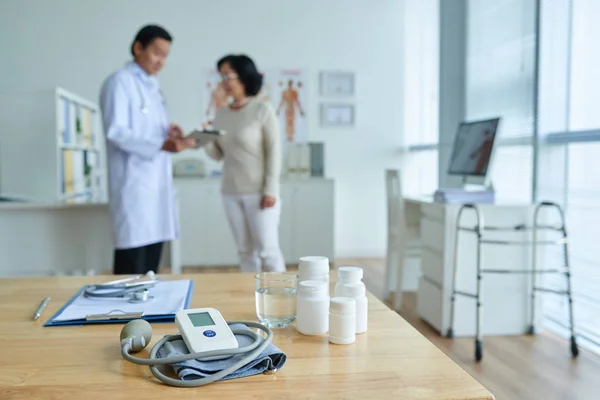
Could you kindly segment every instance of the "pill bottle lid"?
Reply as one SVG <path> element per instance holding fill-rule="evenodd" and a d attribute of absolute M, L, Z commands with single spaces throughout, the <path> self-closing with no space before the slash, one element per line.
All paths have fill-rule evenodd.
<path fill-rule="evenodd" d="M 350 315 L 355 313 L 356 302 L 353 298 L 343 297 L 334 297 L 330 299 L 330 311 L 341 314 Z"/>
<path fill-rule="evenodd" d="M 366 294 L 366 289 L 364 284 L 360 283 L 345 283 L 340 289 L 340 294 L 345 297 L 358 298 L 363 298 Z"/>
<path fill-rule="evenodd" d="M 329 273 L 329 260 L 327 257 L 319 256 L 305 256 L 299 258 L 299 274 L 302 276 L 320 275 Z"/>
<path fill-rule="evenodd" d="M 338 275 L 339 279 L 346 281 L 355 281 L 362 280 L 363 276 L 363 269 L 359 267 L 349 266 L 338 267 Z"/>
<path fill-rule="evenodd" d="M 328 294 L 328 283 L 324 281 L 306 280 L 299 283 L 298 286 L 299 293 L 305 294 L 316 295 Z"/>

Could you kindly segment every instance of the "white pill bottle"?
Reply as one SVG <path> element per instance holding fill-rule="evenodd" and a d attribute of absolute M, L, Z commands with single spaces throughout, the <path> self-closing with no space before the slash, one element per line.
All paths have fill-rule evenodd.
<path fill-rule="evenodd" d="M 330 299 L 328 295 L 328 282 L 310 280 L 306 280 L 298 284 L 296 320 L 296 328 L 298 332 L 304 335 L 319 335 L 326 334 L 329 329 L 329 307 Z"/>
<path fill-rule="evenodd" d="M 342 288 L 345 284 L 360 284 L 365 285 L 362 281 L 363 275 L 363 269 L 359 267 L 351 266 L 343 266 L 338 268 L 338 279 L 335 286 L 334 291 L 334 296 L 341 296 L 341 292 Z"/>
<path fill-rule="evenodd" d="M 356 325 L 355 310 L 355 300 L 347 297 L 334 297 L 330 299 L 329 316 L 329 342 L 336 344 L 350 344 L 355 342 L 355 329 Z"/>
<path fill-rule="evenodd" d="M 327 257 L 319 256 L 305 256 L 299 258 L 298 273 L 298 282 L 309 280 L 314 280 L 327 282 L 327 294 L 329 297 L 329 291 L 330 271 L 329 260 Z"/>

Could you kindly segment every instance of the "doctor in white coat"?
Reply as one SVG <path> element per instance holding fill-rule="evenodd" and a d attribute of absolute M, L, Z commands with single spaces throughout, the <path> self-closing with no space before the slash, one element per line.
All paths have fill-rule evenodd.
<path fill-rule="evenodd" d="M 172 38 L 168 32 L 159 26 L 151 25 L 142 28 L 137 34 L 131 46 L 133 60 L 124 67 L 110 75 L 103 83 L 100 96 L 100 105 L 107 146 L 107 157 L 109 176 L 109 205 L 112 222 L 115 249 L 113 270 L 114 274 L 143 274 L 149 271 L 157 272 L 164 242 L 175 239 L 178 235 L 178 223 L 175 213 L 171 158 L 169 153 L 178 152 L 196 145 L 194 140 L 184 138 L 181 128 L 169 122 L 164 100 L 156 76 L 163 67 L 170 50 Z"/>

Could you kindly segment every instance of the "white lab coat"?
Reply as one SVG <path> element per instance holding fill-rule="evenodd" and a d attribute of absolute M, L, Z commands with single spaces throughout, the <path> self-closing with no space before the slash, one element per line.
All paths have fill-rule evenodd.
<path fill-rule="evenodd" d="M 100 97 L 100 105 L 107 146 L 107 155 L 109 186 L 109 205 L 113 228 L 114 244 L 117 249 L 135 248 L 153 243 L 174 240 L 178 235 L 178 224 L 175 213 L 171 158 L 161 147 L 168 135 L 169 122 L 164 100 L 156 78 L 147 74 L 134 62 L 130 62 L 125 67 L 109 76 L 102 85 Z M 147 108 L 147 113 L 143 113 L 143 108 Z"/>

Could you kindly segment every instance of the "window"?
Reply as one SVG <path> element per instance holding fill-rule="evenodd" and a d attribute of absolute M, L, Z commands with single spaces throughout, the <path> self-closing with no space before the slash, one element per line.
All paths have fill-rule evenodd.
<path fill-rule="evenodd" d="M 406 2 L 404 23 L 405 29 L 404 58 L 405 62 L 404 75 L 404 120 L 403 139 L 405 152 L 403 159 L 403 192 L 408 195 L 432 194 L 437 187 L 438 181 L 438 100 L 439 50 L 439 5 L 438 0 L 420 0 Z"/>
<path fill-rule="evenodd" d="M 569 241 L 569 259 L 572 272 L 572 283 L 575 323 L 579 344 L 600 354 L 600 328 L 597 317 L 600 313 L 600 261 L 597 250 L 597 239 L 600 235 L 600 177 L 596 172 L 600 167 L 600 112 L 600 71 L 596 66 L 600 61 L 600 50 L 595 39 L 600 33 L 600 26 L 596 23 L 600 17 L 600 3 L 596 0 L 543 0 L 541 14 L 540 58 L 539 129 L 542 141 L 539 147 L 538 187 L 539 199 L 555 201 L 562 205 L 565 212 Z M 544 307 L 545 327 L 569 338 L 568 302 L 565 297 L 545 295 Z M 546 278 L 546 285 L 560 290 L 565 288 L 565 278 L 557 275 Z M 549 263 L 558 264 L 563 262 L 561 251 L 550 251 L 544 253 Z"/>
<path fill-rule="evenodd" d="M 570 99 L 571 99 L 569 121 L 569 130 L 576 131 L 600 128 L 600 114 L 598 110 L 600 103 L 600 70 L 598 66 L 600 62 L 600 49 L 596 40 L 600 35 L 600 26 L 597 21 L 600 16 L 600 0 L 572 0 L 573 9 L 572 14 L 571 50 Z"/>
<path fill-rule="evenodd" d="M 572 284 L 576 332 L 581 345 L 600 353 L 600 326 L 597 319 L 600 314 L 600 262 L 597 249 L 600 235 L 600 176 L 589 171 L 597 161 L 600 148 L 600 143 L 580 143 L 568 144 L 567 185 L 566 219 L 569 238 L 570 265 L 572 273 Z M 566 298 L 548 295 L 545 300 L 546 327 L 569 338 L 568 302 Z M 557 275 L 547 278 L 547 285 L 559 290 L 565 290 L 565 278 Z M 549 251 L 547 256 L 555 263 L 562 261 L 559 251 Z"/>
<path fill-rule="evenodd" d="M 529 202 L 531 198 L 531 193 L 533 169 L 533 147 L 530 145 L 511 145 L 509 146 L 498 146 L 495 150 L 493 165 L 490 174 L 490 180 L 493 184 L 496 192 L 505 202 Z"/>
<path fill-rule="evenodd" d="M 415 195 L 432 194 L 438 187 L 438 148 L 426 149 L 411 151 L 405 154 L 405 160 L 402 178 L 403 180 L 403 190 L 406 195 Z"/>
<path fill-rule="evenodd" d="M 467 67 L 466 91 L 467 95 L 466 119 L 470 121 L 487 118 L 501 117 L 495 149 L 495 154 L 489 177 L 496 191 L 497 199 L 530 202 L 532 193 L 531 188 L 533 165 L 532 137 L 534 125 L 535 31 L 535 0 L 513 0 L 500 2 L 496 0 L 470 0 L 468 4 Z"/>

